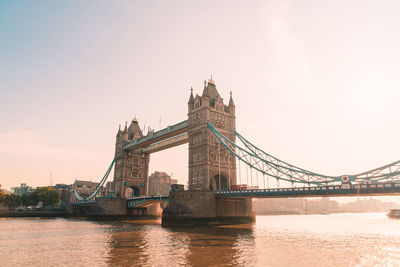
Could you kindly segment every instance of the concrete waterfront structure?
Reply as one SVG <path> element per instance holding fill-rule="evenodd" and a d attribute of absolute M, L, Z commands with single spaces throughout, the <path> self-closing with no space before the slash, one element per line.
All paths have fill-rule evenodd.
<path fill-rule="evenodd" d="M 164 226 L 185 225 L 191 225 L 206 224 L 210 225 L 227 224 L 236 224 L 253 222 L 255 219 L 255 212 L 254 214 L 252 199 L 247 198 L 241 199 L 219 199 L 215 197 L 214 191 L 210 191 L 188 190 L 189 191 L 174 192 L 170 192 L 169 197 L 169 205 L 163 210 L 162 217 L 162 223 Z"/>
<path fill-rule="evenodd" d="M 73 184 L 71 185 L 71 189 L 75 190 L 76 192 L 82 196 L 87 196 L 100 184 L 97 182 L 88 181 L 80 180 L 75 180 Z M 100 191 L 100 195 L 104 195 L 104 191 L 103 187 Z"/>
<path fill-rule="evenodd" d="M 148 195 L 155 196 L 163 196 L 168 195 L 171 188 L 171 184 L 177 184 L 177 180 L 175 179 L 171 179 L 171 176 L 164 172 L 156 171 L 150 175 L 149 178 L 149 190 Z"/>
<path fill-rule="evenodd" d="M 34 192 L 35 189 L 30 186 L 26 186 L 28 185 L 25 183 L 20 183 L 22 184 L 18 187 L 12 187 L 11 189 L 11 193 L 16 194 L 20 196 L 21 196 L 28 193 L 28 194 Z"/>

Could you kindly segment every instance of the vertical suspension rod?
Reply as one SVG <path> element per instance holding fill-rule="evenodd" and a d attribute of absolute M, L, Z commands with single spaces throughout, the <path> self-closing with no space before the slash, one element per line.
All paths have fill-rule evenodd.
<path fill-rule="evenodd" d="M 220 165 L 220 157 L 221 159 L 220 151 L 220 147 L 219 143 L 221 142 L 218 142 L 218 148 L 217 146 L 219 159 L 218 169 L 219 175 L 218 173 L 219 184 L 218 188 L 219 187 L 218 191 L 221 191 L 221 180 Z"/>
<path fill-rule="evenodd" d="M 263 172 L 263 189 L 267 188 L 265 186 L 265 175 Z"/>
<path fill-rule="evenodd" d="M 241 172 L 240 163 L 240 159 L 238 160 L 239 170 L 239 184 L 243 184 L 241 182 Z"/>
<path fill-rule="evenodd" d="M 248 167 L 246 164 L 246 173 L 247 181 L 247 185 L 249 185 L 249 180 L 248 171 Z"/>
<path fill-rule="evenodd" d="M 251 185 L 253 186 L 252 172 L 252 169 L 254 168 L 250 167 L 251 181 Z"/>

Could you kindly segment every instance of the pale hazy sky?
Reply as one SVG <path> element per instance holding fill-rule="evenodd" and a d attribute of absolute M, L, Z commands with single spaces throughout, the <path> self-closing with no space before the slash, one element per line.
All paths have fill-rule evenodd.
<path fill-rule="evenodd" d="M 23 182 L 33 186 L 49 185 L 52 171 L 53 183 L 71 183 L 76 179 L 99 181 L 113 158 L 117 127 L 136 115 L 141 125 L 158 129 L 161 115 L 161 128 L 187 119 L 187 103 L 191 86 L 201 95 L 204 80 L 212 74 L 221 95 L 227 101 L 232 89 L 237 113 L 237 130 L 260 147 L 279 158 L 309 170 L 331 175 L 351 174 L 371 169 L 400 159 L 400 104 L 400 1 L 390 1 L 319 1 L 176 1 L 4 1 L 0 2 L 0 183 L 5 189 Z M 187 181 L 187 144 L 180 147 L 151 155 L 151 171 L 159 170 L 171 173 L 183 183 Z"/>

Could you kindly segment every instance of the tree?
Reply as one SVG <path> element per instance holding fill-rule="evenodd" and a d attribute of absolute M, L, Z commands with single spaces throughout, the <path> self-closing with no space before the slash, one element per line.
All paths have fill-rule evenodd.
<path fill-rule="evenodd" d="M 17 207 L 22 204 L 21 197 L 19 195 L 15 194 L 7 194 L 9 195 L 5 195 L 3 202 L 4 202 L 7 207 L 8 205 L 9 211 L 13 210 Z"/>
<path fill-rule="evenodd" d="M 21 198 L 22 202 L 23 205 L 25 206 L 29 206 L 36 205 L 38 203 L 37 196 L 35 195 L 31 192 L 23 194 Z"/>
<path fill-rule="evenodd" d="M 42 202 L 43 206 L 50 206 L 57 205 L 60 201 L 60 197 L 58 191 L 54 188 L 50 186 L 48 187 L 42 187 L 38 188 L 31 194 L 31 198 L 32 202 L 36 202 L 36 203 L 40 201 Z"/>
<path fill-rule="evenodd" d="M 0 202 L 1 204 L 4 200 L 4 197 L 5 195 L 1 188 L 1 183 L 0 185 Z"/>

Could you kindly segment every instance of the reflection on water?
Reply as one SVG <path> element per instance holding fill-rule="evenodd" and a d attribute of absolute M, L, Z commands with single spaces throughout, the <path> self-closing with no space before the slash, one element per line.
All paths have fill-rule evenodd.
<path fill-rule="evenodd" d="M 171 266 L 184 265 L 205 266 L 209 265 L 218 266 L 321 266 L 349 266 L 400 265 L 400 220 L 390 220 L 382 213 L 366 213 L 360 214 L 310 215 L 258 216 L 256 224 L 252 225 L 213 227 L 161 228 L 160 221 L 142 221 L 98 222 L 70 219 L 0 219 L 0 266 L 10 266 L 22 265 L 69 266 Z"/>
<path fill-rule="evenodd" d="M 216 265 L 236 265 L 241 262 L 240 251 L 244 243 L 254 239 L 252 235 L 251 225 L 241 228 L 229 229 L 231 228 L 207 227 L 197 227 L 161 228 L 160 225 L 135 225 L 132 220 L 126 227 L 128 231 L 120 231 L 110 236 L 109 242 L 111 249 L 107 261 L 111 265 L 119 265 L 123 266 L 135 263 L 149 266 L 186 265 L 206 266 L 211 264 Z"/>

